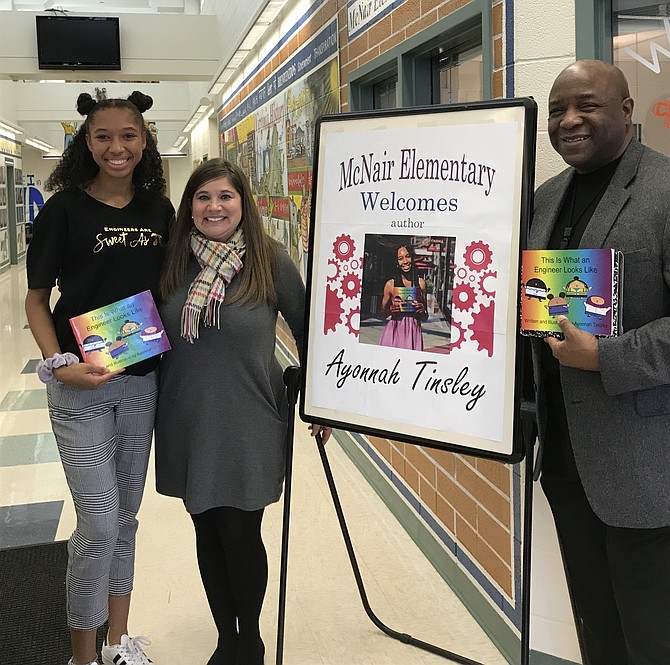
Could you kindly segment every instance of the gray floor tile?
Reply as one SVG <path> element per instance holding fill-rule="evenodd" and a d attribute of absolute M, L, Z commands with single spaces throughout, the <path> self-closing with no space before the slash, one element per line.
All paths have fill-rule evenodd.
<path fill-rule="evenodd" d="M 0 467 L 45 463 L 58 461 L 59 457 L 53 432 L 46 433 L 13 435 L 0 437 Z"/>
<path fill-rule="evenodd" d="M 40 361 L 39 359 L 32 359 L 28 361 L 28 362 L 21 372 L 22 374 L 35 373 L 37 370 L 37 366 Z"/>
<path fill-rule="evenodd" d="M 38 389 L 34 390 L 8 391 L 0 404 L 0 411 L 11 411 L 40 409 L 47 408 L 47 398 L 45 389 Z"/>
<path fill-rule="evenodd" d="M 8 506 L 0 506 L 0 548 L 23 546 L 54 541 L 64 501 L 53 501 L 49 502 Z"/>

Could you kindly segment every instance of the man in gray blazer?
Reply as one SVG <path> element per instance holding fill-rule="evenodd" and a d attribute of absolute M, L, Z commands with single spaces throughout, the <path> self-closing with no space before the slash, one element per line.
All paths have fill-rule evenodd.
<path fill-rule="evenodd" d="M 542 485 L 555 518 L 584 661 L 590 665 L 670 665 L 670 159 L 644 146 L 633 138 L 632 103 L 624 75 L 614 66 L 598 61 L 577 61 L 559 74 L 550 92 L 548 130 L 552 145 L 570 167 L 538 188 L 528 248 L 612 248 L 624 253 L 621 334 L 613 338 L 599 338 L 576 328 L 564 317 L 558 317 L 565 339 L 532 340 L 532 347 L 542 465 Z"/>

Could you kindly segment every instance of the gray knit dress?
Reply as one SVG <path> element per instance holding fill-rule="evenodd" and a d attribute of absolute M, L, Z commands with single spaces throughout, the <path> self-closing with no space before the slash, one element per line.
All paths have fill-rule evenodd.
<path fill-rule="evenodd" d="M 158 493 L 183 498 L 188 513 L 197 514 L 214 507 L 227 506 L 249 511 L 260 509 L 280 499 L 284 475 L 287 402 L 282 370 L 275 356 L 275 330 L 278 310 L 269 305 L 223 304 L 219 328 L 200 325 L 198 338 L 192 345 L 180 336 L 181 313 L 191 281 L 200 273 L 196 258 L 191 257 L 186 281 L 159 309 L 172 349 L 164 354 L 159 370 L 160 384 L 155 433 L 156 482 Z M 299 349 L 303 339 L 305 289 L 298 271 L 287 253 L 281 252 L 277 281 L 278 309 L 290 327 Z M 239 286 L 242 272 L 235 276 L 226 291 L 226 300 Z"/>

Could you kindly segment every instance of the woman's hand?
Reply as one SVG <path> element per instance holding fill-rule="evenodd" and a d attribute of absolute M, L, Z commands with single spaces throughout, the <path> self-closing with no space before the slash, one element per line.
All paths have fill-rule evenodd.
<path fill-rule="evenodd" d="M 424 302 L 420 300 L 414 300 L 415 313 L 418 318 L 422 321 L 427 321 L 429 317 L 426 307 Z"/>
<path fill-rule="evenodd" d="M 332 428 L 314 424 L 309 425 L 310 434 L 313 438 L 316 434 L 321 433 L 322 440 L 322 444 L 325 445 L 329 439 L 332 433 Z"/>
<path fill-rule="evenodd" d="M 114 371 L 88 363 L 79 363 L 60 367 L 53 370 L 53 374 L 56 379 L 63 384 L 70 385 L 83 389 L 95 389 L 107 382 L 112 378 L 123 372 L 123 369 Z"/>

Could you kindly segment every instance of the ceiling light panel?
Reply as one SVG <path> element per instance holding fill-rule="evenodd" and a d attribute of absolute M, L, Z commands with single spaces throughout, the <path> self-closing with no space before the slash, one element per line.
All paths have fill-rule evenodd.
<path fill-rule="evenodd" d="M 263 35 L 266 31 L 269 24 L 260 25 L 256 24 L 251 29 L 244 40 L 240 46 L 239 51 L 249 51 L 256 46 L 258 42 Z"/>

